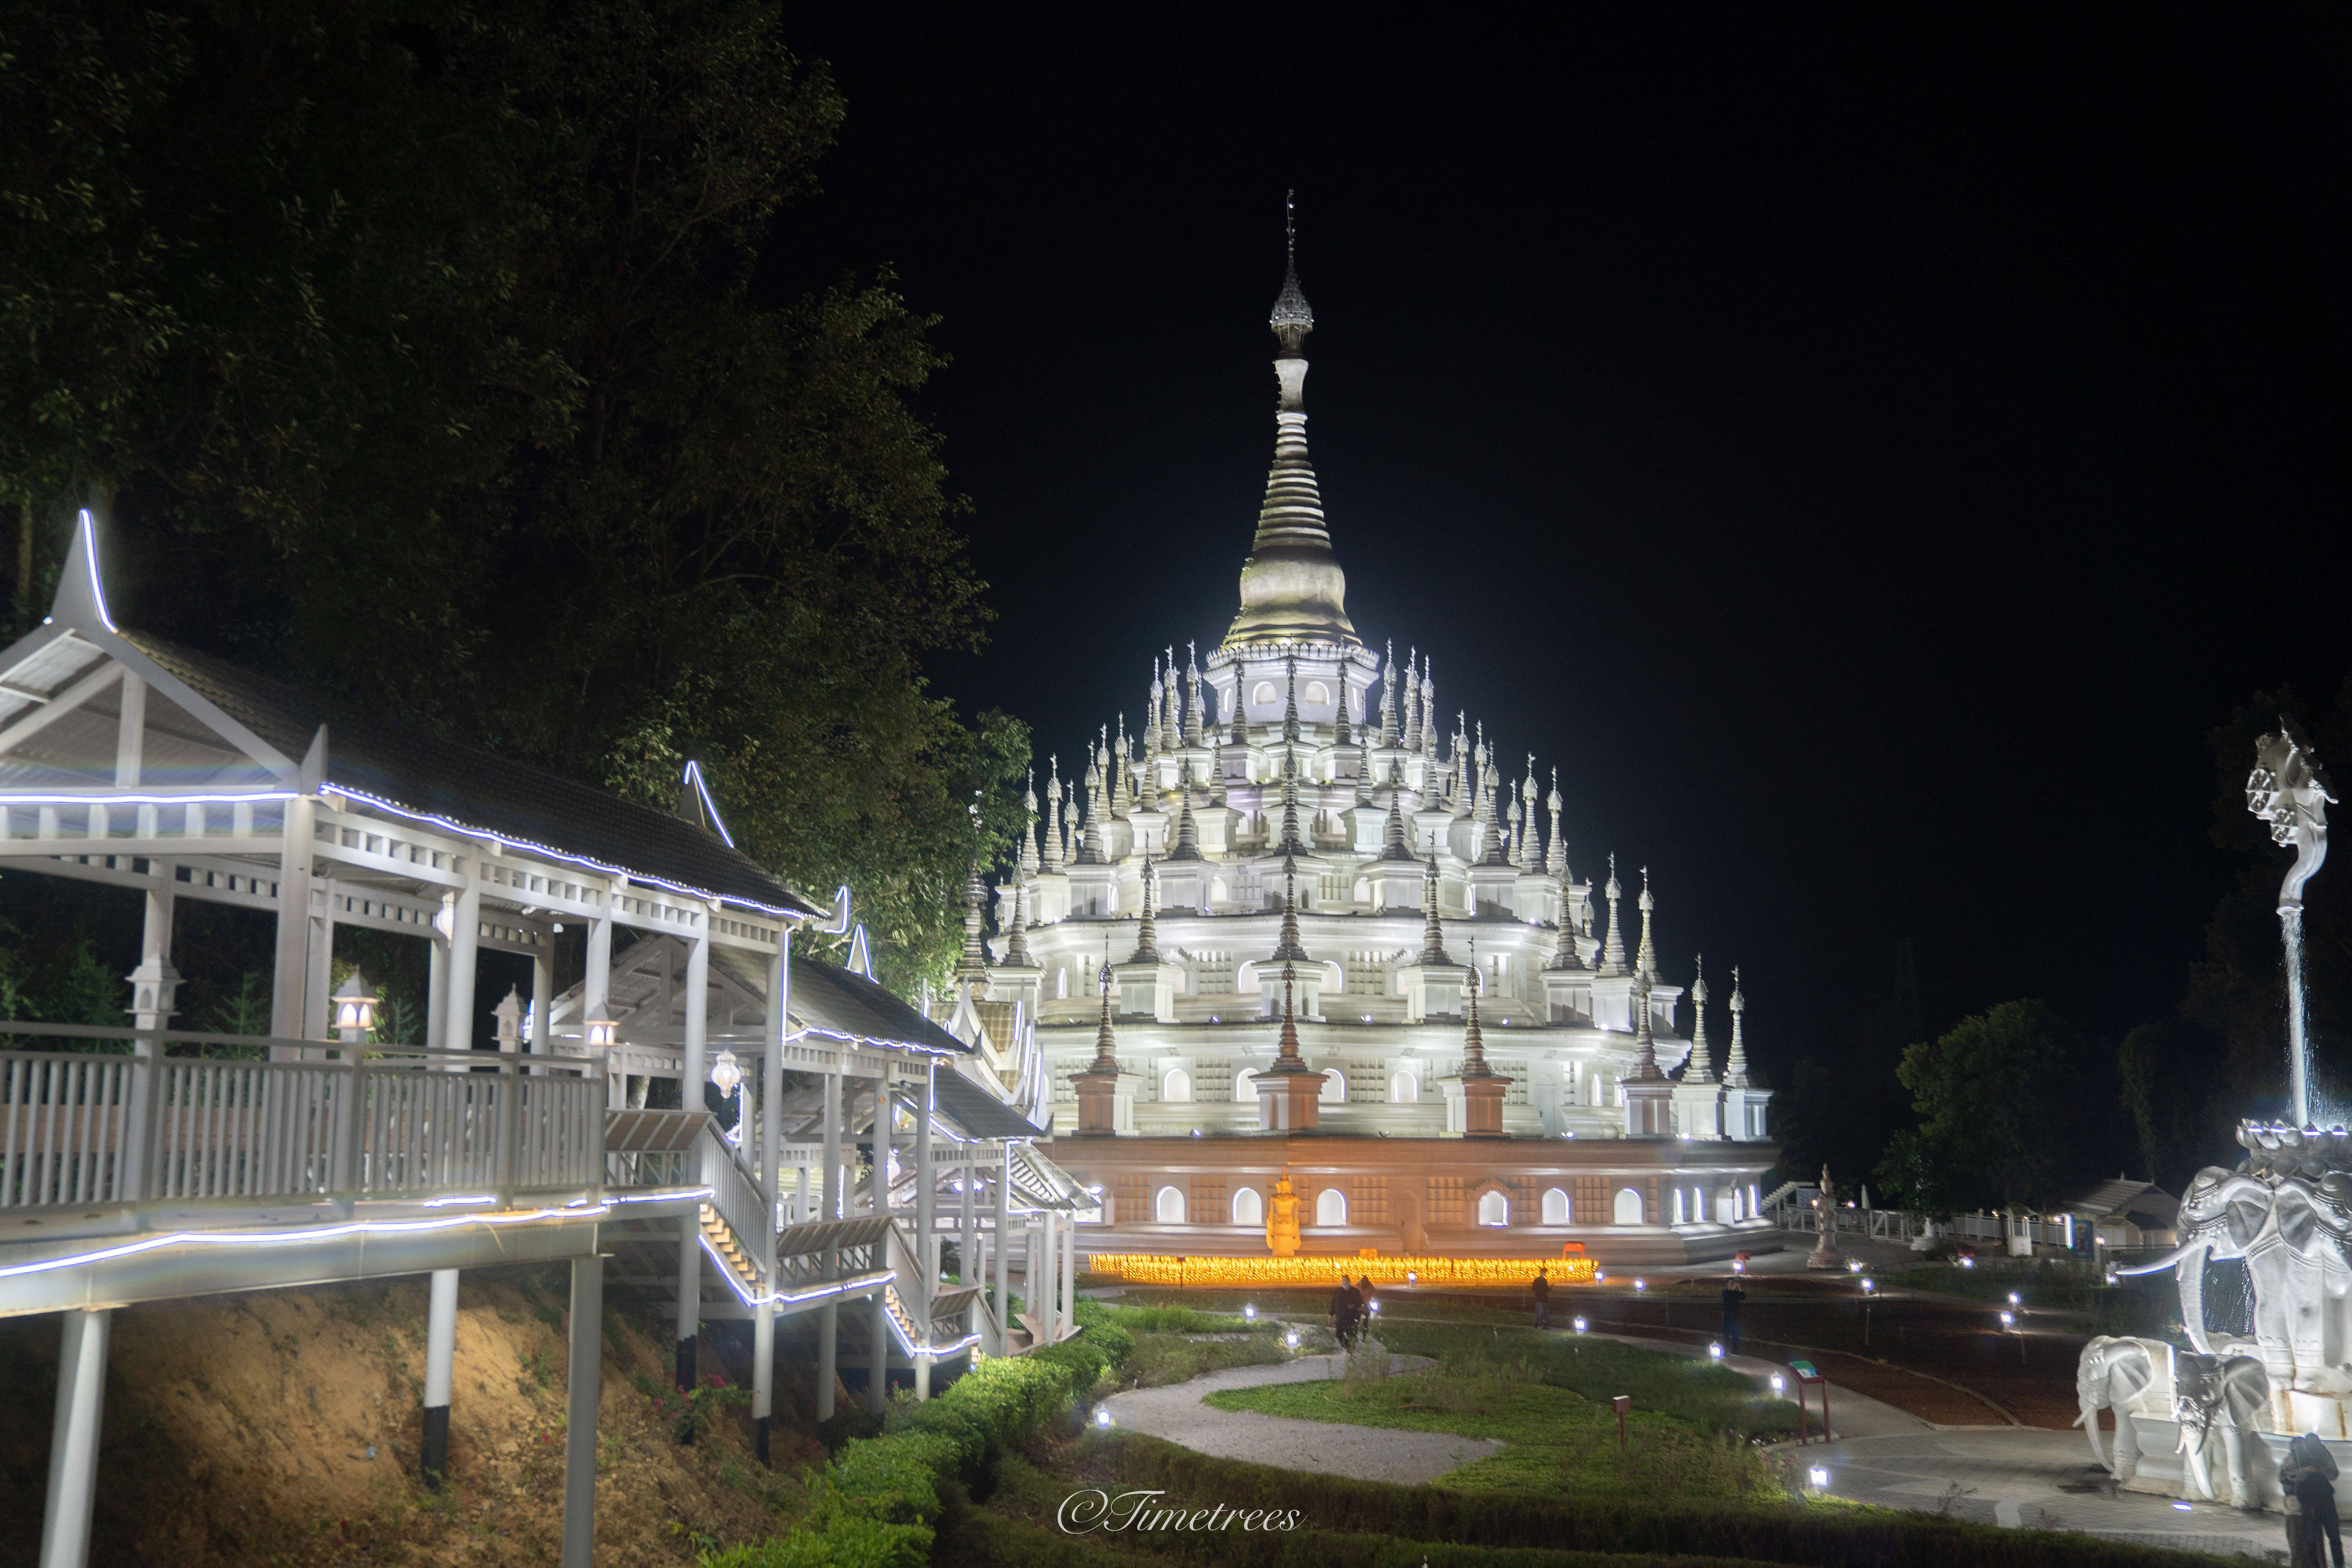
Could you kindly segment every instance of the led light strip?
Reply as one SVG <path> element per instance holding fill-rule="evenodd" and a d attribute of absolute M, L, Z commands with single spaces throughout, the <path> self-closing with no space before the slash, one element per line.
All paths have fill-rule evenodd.
<path fill-rule="evenodd" d="M 398 1221 L 363 1221 L 285 1232 L 184 1232 L 150 1237 L 98 1251 L 0 1268 L 0 1279 L 16 1278 L 110 1261 L 177 1245 L 246 1246 L 268 1247 L 320 1243 L 356 1236 L 419 1234 L 468 1226 L 507 1226 L 551 1220 L 595 1219 L 611 1213 L 609 1203 L 573 1207 L 550 1208 L 500 1215 L 474 1215 Z"/>
<path fill-rule="evenodd" d="M 734 895 L 721 895 L 564 851 L 528 839 L 513 838 L 479 826 L 465 825 L 439 815 L 414 810 L 382 797 L 339 784 L 322 784 L 321 793 L 361 802 L 413 821 L 423 823 L 465 837 L 488 839 L 505 847 L 513 848 L 612 876 L 616 876 L 693 899 L 727 904 L 788 921 L 806 921 L 815 917 L 809 911 L 769 905 Z"/>
<path fill-rule="evenodd" d="M 84 795 L 0 793 L 0 806 L 28 805 L 76 805 L 89 806 L 122 805 L 174 805 L 282 802 L 299 798 L 296 791 L 279 790 L 181 795 L 136 794 Z M 192 843 L 205 842 L 191 836 L 186 836 Z"/>

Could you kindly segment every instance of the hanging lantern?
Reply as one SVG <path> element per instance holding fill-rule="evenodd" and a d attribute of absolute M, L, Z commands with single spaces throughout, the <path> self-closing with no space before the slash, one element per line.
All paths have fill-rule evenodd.
<path fill-rule="evenodd" d="M 586 1048 L 593 1051 L 608 1049 L 616 1043 L 617 1024 L 611 1020 L 593 1020 L 583 1023 L 583 1043 Z"/>

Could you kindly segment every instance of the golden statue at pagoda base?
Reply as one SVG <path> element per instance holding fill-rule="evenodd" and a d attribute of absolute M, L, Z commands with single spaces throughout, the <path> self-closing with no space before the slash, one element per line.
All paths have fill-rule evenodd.
<path fill-rule="evenodd" d="M 1299 1215 L 1300 1200 L 1295 1192 L 1286 1172 L 1277 1181 L 1268 1202 L 1266 1237 L 1270 1251 L 1275 1257 L 1286 1258 L 1297 1255 L 1300 1247 L 1301 1231 Z"/>

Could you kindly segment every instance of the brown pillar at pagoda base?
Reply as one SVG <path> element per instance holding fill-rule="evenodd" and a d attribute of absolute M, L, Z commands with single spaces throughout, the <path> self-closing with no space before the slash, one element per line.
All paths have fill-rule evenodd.
<path fill-rule="evenodd" d="M 1465 1076 L 1463 1082 L 1465 1121 L 1464 1136 L 1467 1138 L 1506 1138 L 1503 1121 L 1505 1098 L 1510 1079 L 1501 1075 L 1475 1078 Z"/>
<path fill-rule="evenodd" d="M 1115 1068 L 1108 1070 L 1087 1070 L 1071 1075 L 1077 1100 L 1078 1122 L 1076 1134 L 1079 1136 L 1112 1136 L 1116 1131 L 1116 1101 L 1121 1076 Z"/>
<path fill-rule="evenodd" d="M 1294 1131 L 1314 1130 L 1318 1125 L 1325 1076 L 1297 1060 L 1279 1061 L 1253 1074 L 1253 1086 L 1260 1097 L 1260 1131 Z"/>

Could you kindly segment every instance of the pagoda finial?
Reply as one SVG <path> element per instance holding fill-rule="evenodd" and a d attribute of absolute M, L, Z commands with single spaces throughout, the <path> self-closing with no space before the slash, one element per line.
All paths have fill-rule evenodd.
<path fill-rule="evenodd" d="M 1433 849 L 1426 866 L 1424 879 L 1424 944 L 1420 962 L 1423 966 L 1452 965 L 1452 961 L 1444 945 L 1442 923 L 1439 910 L 1439 871 L 1436 855 Z"/>
<path fill-rule="evenodd" d="M 1477 1009 L 1477 998 L 1483 988 L 1484 972 L 1478 965 L 1474 939 L 1470 944 L 1468 972 L 1465 980 L 1465 1028 L 1463 1066 L 1459 1076 L 1463 1078 L 1487 1078 L 1495 1076 L 1484 1055 L 1482 1036 Z"/>
<path fill-rule="evenodd" d="M 1418 755 L 1422 750 L 1423 713 L 1420 701 L 1421 684 L 1417 665 L 1417 649 L 1410 649 L 1404 671 L 1401 739 L 1404 751 Z"/>
<path fill-rule="evenodd" d="M 986 891 L 982 879 L 980 860 L 976 856 L 968 873 L 966 893 L 965 940 L 956 975 L 958 981 L 986 983 L 988 962 L 983 936 L 985 919 L 983 911 Z"/>
<path fill-rule="evenodd" d="M 1732 1018 L 1732 1036 L 1724 1079 L 1727 1085 L 1737 1088 L 1747 1088 L 1749 1082 L 1743 1029 L 1745 1005 L 1740 984 L 1740 969 L 1736 965 L 1732 972 L 1735 986 L 1728 1005 Z"/>
<path fill-rule="evenodd" d="M 1296 261 L 1296 214 L 1295 189 L 1286 194 L 1286 279 L 1268 320 L 1286 358 L 1298 358 L 1304 340 L 1314 326 L 1312 311 L 1299 287 Z"/>
<path fill-rule="evenodd" d="M 1097 1072 L 1116 1072 L 1118 1068 L 1115 1053 L 1115 1039 L 1112 1018 L 1111 990 L 1113 976 L 1108 953 L 1108 934 L 1106 931 L 1105 943 L 1107 952 L 1097 977 L 1101 999 L 1096 1053 L 1090 1070 Z"/>
<path fill-rule="evenodd" d="M 1385 862 L 1411 861 L 1415 859 L 1409 847 L 1407 832 L 1402 810 L 1402 781 L 1397 763 L 1392 758 L 1388 786 L 1391 796 L 1385 826 L 1383 847 L 1378 858 Z"/>
<path fill-rule="evenodd" d="M 1202 678 L 1197 663 L 1197 644 L 1188 642 L 1188 658 L 1186 678 L 1186 706 L 1181 726 L 1181 734 L 1184 745 L 1196 749 L 1203 743 L 1203 722 L 1202 708 Z"/>
<path fill-rule="evenodd" d="M 1575 971 L 1582 967 L 1576 942 L 1575 922 L 1572 914 L 1570 885 L 1563 876 L 1559 882 L 1559 919 L 1556 930 L 1554 952 L 1546 968 L 1556 971 Z"/>
<path fill-rule="evenodd" d="M 1286 855 L 1308 848 L 1299 837 L 1299 820 L 1297 769 L 1295 752 L 1286 748 L 1284 756 L 1283 792 L 1283 828 L 1280 847 Z"/>
<path fill-rule="evenodd" d="M 1531 752 L 1528 759 L 1528 771 L 1524 780 L 1521 792 L 1524 802 L 1524 836 L 1520 842 L 1518 863 L 1523 873 L 1532 875 L 1543 871 L 1542 837 L 1538 815 L 1538 788 L 1534 776 L 1535 758 Z"/>
<path fill-rule="evenodd" d="M 1684 1078 L 1685 1083 L 1712 1083 L 1714 1079 L 1711 1052 L 1706 1037 L 1705 1022 L 1705 1005 L 1707 999 L 1707 990 L 1704 978 L 1702 955 L 1696 962 L 1696 973 L 1690 994 L 1695 1014 L 1691 1049 Z"/>
<path fill-rule="evenodd" d="M 1076 862 L 1080 865 L 1096 865 L 1104 863 L 1104 799 L 1106 792 L 1102 762 L 1090 762 L 1085 778 L 1087 798 L 1086 816 Z M 1107 750 L 1102 756 L 1107 761 Z"/>
<path fill-rule="evenodd" d="M 1166 689 L 1162 679 L 1159 656 L 1153 656 L 1154 673 L 1148 692 L 1144 723 L 1141 737 L 1146 759 L 1157 756 L 1161 748 L 1161 730 L 1160 719 Z"/>
<path fill-rule="evenodd" d="M 1028 951 L 1025 941 L 1026 921 L 1025 913 L 1026 883 L 1017 861 L 1015 865 L 1013 912 L 1012 923 L 1008 932 L 1003 965 L 1007 967 L 1028 968 L 1035 967 L 1034 962 Z"/>
<path fill-rule="evenodd" d="M 1284 859 L 1285 898 L 1277 947 L 1271 957 L 1286 962 L 1312 962 L 1301 944 L 1297 922 L 1295 884 L 1296 869 L 1294 858 L 1286 853 Z"/>
<path fill-rule="evenodd" d="M 1137 949 L 1129 961 L 1132 964 L 1158 964 L 1160 959 L 1156 948 L 1156 930 L 1154 900 L 1154 861 L 1148 851 L 1144 854 L 1141 876 L 1142 900 Z"/>
<path fill-rule="evenodd" d="M 1034 767 L 1027 771 L 1024 804 L 1026 821 L 1018 862 L 1025 871 L 1035 872 L 1042 862 L 1038 841 L 1039 805 L 1034 784 Z"/>
<path fill-rule="evenodd" d="M 1066 860 L 1062 810 L 1063 786 L 1058 775 L 1058 755 L 1049 756 L 1049 782 L 1047 793 L 1047 812 L 1045 842 L 1040 863 L 1042 869 L 1048 873 L 1060 872 Z"/>
<path fill-rule="evenodd" d="M 1184 759 L 1180 771 L 1180 786 L 1181 800 L 1175 845 L 1169 857 L 1171 860 L 1181 862 L 1197 861 L 1202 858 L 1198 844 L 1197 826 L 1192 810 L 1193 776 L 1190 756 Z"/>
<path fill-rule="evenodd" d="M 1649 886 L 1649 874 L 1646 866 L 1641 868 L 1643 881 L 1637 906 L 1642 917 L 1642 925 L 1634 966 L 1647 984 L 1654 984 L 1658 975 L 1655 950 L 1653 942 L 1652 923 L 1654 903 Z"/>
<path fill-rule="evenodd" d="M 1612 851 L 1610 856 L 1610 877 L 1605 888 L 1605 895 L 1609 907 L 1608 921 L 1600 971 L 1604 976 L 1622 976 L 1629 972 L 1620 928 L 1619 910 L 1622 890 L 1616 873 L 1616 857 Z"/>
<path fill-rule="evenodd" d="M 1300 739 L 1300 721 L 1297 701 L 1297 661 L 1295 656 L 1286 658 L 1286 710 L 1283 723 L 1283 738 L 1286 742 L 1296 744 Z"/>
<path fill-rule="evenodd" d="M 1290 963 L 1286 963 L 1283 971 L 1284 993 L 1284 1007 L 1277 1057 L 1278 1062 L 1298 1064 L 1301 1060 L 1293 1012 L 1294 969 Z"/>
<path fill-rule="evenodd" d="M 1388 644 L 1381 676 L 1382 695 L 1381 704 L 1378 744 L 1385 749 L 1397 743 L 1400 732 L 1396 673 L 1392 640 Z"/>
<path fill-rule="evenodd" d="M 1561 815 L 1564 803 L 1559 788 L 1557 767 L 1552 770 L 1550 788 L 1547 802 L 1550 815 L 1550 842 L 1546 855 L 1545 868 L 1556 879 L 1565 883 L 1569 878 L 1565 840 L 1561 826 Z"/>
<path fill-rule="evenodd" d="M 1636 1068 L 1630 1079 L 1640 1081 L 1658 1081 L 1665 1078 L 1657 1063 L 1651 1016 L 1651 985 L 1647 980 L 1638 976 L 1633 995 L 1636 1020 Z"/>

